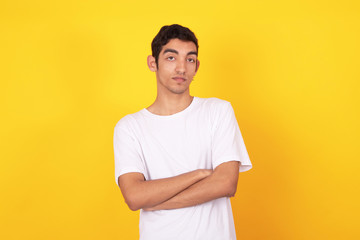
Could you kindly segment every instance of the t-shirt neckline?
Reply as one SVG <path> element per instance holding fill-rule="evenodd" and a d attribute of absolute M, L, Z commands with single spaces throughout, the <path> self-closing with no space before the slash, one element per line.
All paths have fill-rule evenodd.
<path fill-rule="evenodd" d="M 194 96 L 193 99 L 189 105 L 183 110 L 179 112 L 169 115 L 160 115 L 152 113 L 148 110 L 145 108 L 140 111 L 147 116 L 154 118 L 163 119 L 169 119 L 178 117 L 185 114 L 187 112 L 191 110 L 197 102 L 198 100 L 198 98 Z"/>

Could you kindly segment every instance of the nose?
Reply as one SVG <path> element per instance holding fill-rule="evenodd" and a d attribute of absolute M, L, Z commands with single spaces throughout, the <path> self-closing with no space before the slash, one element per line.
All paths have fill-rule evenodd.
<path fill-rule="evenodd" d="M 185 60 L 182 60 L 182 59 L 178 61 L 177 60 L 176 71 L 178 74 L 184 74 L 186 69 L 186 65 Z"/>

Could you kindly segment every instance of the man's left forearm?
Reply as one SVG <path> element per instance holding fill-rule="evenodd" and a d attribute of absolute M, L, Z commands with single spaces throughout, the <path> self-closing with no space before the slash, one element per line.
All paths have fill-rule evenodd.
<path fill-rule="evenodd" d="M 219 165 L 214 171 L 213 174 L 194 184 L 178 194 L 172 198 L 152 208 L 144 209 L 149 211 L 156 210 L 161 210 L 174 209 L 188 207 L 193 206 L 207 202 L 218 198 L 225 197 L 229 197 L 234 196 L 237 186 L 238 176 L 240 163 L 236 161 L 231 161 Z"/>

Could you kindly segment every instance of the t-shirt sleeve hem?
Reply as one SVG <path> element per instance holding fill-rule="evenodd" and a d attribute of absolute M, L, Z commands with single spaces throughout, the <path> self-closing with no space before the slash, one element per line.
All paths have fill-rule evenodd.
<path fill-rule="evenodd" d="M 213 168 L 214 169 L 220 165 L 221 164 L 226 162 L 235 161 L 241 162 L 240 169 L 239 167 L 239 172 L 244 172 L 250 170 L 252 168 L 252 164 L 245 160 L 240 160 L 242 159 L 238 156 L 226 156 L 214 161 Z"/>
<path fill-rule="evenodd" d="M 129 168 L 124 168 L 118 172 L 116 172 L 115 177 L 115 181 L 118 186 L 119 186 L 118 184 L 118 180 L 119 176 L 120 176 L 127 173 L 136 172 L 143 174 L 146 179 L 146 176 L 143 171 L 137 168 L 131 167 L 127 167 Z"/>

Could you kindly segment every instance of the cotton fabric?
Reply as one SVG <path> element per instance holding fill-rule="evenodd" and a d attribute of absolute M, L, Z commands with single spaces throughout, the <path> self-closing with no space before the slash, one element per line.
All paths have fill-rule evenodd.
<path fill-rule="evenodd" d="M 231 104 L 227 101 L 216 98 L 204 98 L 194 97 L 190 105 L 184 110 L 175 114 L 166 116 L 156 115 L 144 108 L 139 112 L 127 115 L 117 122 L 114 132 L 115 180 L 117 184 L 119 175 L 131 172 L 138 172 L 143 174 L 146 180 L 151 180 L 170 177 L 198 169 L 214 169 L 222 163 L 230 161 L 241 161 L 240 172 L 248 171 L 252 166 Z M 140 210 L 140 240 L 184 239 L 191 240 L 232 240 L 236 239 L 235 230 L 230 200 L 227 196 L 199 205 L 178 209 L 169 210 L 147 211 Z"/>

